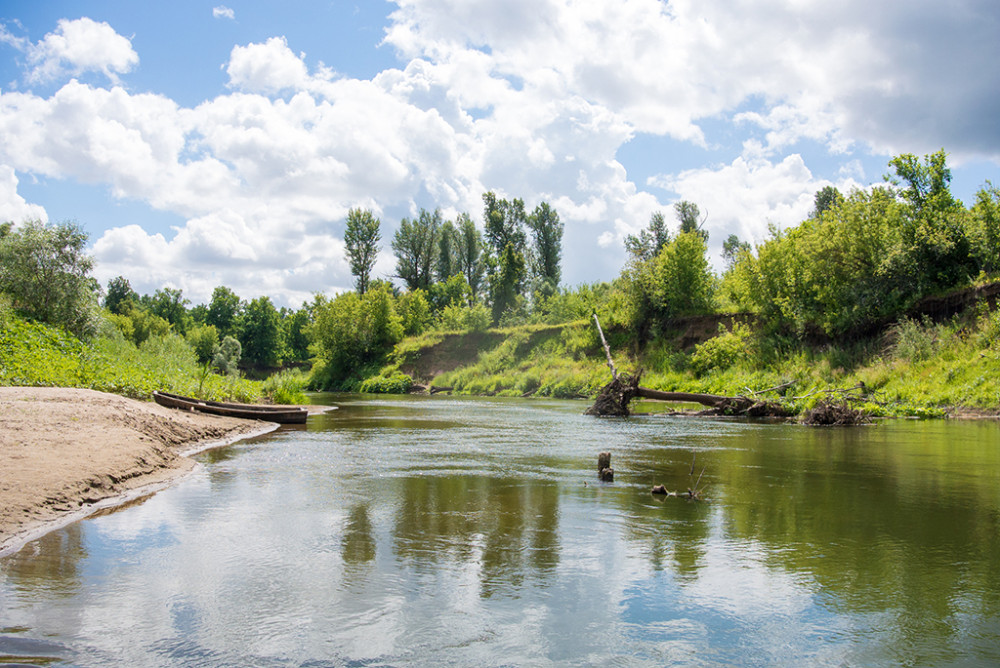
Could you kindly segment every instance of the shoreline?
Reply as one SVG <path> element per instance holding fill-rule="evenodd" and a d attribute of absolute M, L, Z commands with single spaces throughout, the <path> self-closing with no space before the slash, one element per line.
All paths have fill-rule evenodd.
<path fill-rule="evenodd" d="M 272 432 L 280 426 L 276 423 L 244 420 L 171 410 L 158 405 L 91 390 L 63 388 L 0 387 L 0 558 L 16 552 L 31 541 L 101 511 L 105 511 L 154 494 L 173 485 L 197 470 L 200 465 L 191 458 L 194 454 Z"/>

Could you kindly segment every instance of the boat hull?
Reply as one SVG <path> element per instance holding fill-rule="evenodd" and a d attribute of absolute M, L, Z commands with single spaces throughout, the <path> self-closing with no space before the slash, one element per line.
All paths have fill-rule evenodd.
<path fill-rule="evenodd" d="M 274 406 L 217 402 L 201 400 L 163 392 L 153 391 L 153 398 L 156 403 L 165 407 L 235 418 L 266 421 L 284 424 L 305 424 L 308 413 L 306 409 L 301 407 Z"/>

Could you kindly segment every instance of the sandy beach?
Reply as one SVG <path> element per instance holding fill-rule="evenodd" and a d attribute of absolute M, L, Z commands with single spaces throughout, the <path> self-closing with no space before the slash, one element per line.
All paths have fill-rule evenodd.
<path fill-rule="evenodd" d="M 29 540 L 99 510 L 160 489 L 192 470 L 197 464 L 185 455 L 273 430 L 276 424 L 184 412 L 93 390 L 57 388 L 0 387 L 0 556 L 17 550 Z"/>

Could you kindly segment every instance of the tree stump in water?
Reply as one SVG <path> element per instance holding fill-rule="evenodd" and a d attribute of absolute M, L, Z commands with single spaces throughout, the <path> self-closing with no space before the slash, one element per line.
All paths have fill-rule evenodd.
<path fill-rule="evenodd" d="M 614 478 L 614 471 L 611 467 L 611 454 L 608 452 L 603 452 L 598 454 L 598 465 L 599 479 L 603 482 L 613 482 Z"/>
<path fill-rule="evenodd" d="M 630 415 L 629 403 L 638 394 L 639 374 L 635 377 L 622 373 L 601 389 L 592 406 L 585 411 L 586 415 L 605 416 L 615 416 L 626 417 Z"/>

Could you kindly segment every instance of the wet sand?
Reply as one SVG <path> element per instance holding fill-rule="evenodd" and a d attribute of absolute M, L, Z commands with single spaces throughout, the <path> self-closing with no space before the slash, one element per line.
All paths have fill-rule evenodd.
<path fill-rule="evenodd" d="M 0 387 L 0 556 L 17 550 L 25 543 L 45 533 L 100 510 L 162 489 L 197 466 L 187 455 L 276 429 L 277 424 L 184 412 L 93 390 L 58 388 Z"/>

